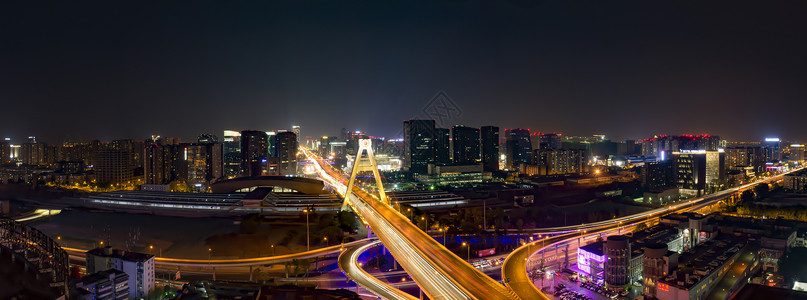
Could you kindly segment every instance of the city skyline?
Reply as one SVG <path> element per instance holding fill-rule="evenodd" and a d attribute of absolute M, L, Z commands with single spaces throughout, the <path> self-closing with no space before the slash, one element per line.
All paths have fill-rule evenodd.
<path fill-rule="evenodd" d="M 804 8 L 792 3 L 763 7 L 750 2 L 674 4 L 633 2 L 581 5 L 567 3 L 511 1 L 490 3 L 377 3 L 352 6 L 328 3 L 309 6 L 297 4 L 226 4 L 170 7 L 161 5 L 129 7 L 123 4 L 68 4 L 43 7 L 33 3 L 13 3 L 2 20 L 7 43 L 0 53 L 9 58 L 0 74 L 0 98 L 6 106 L 0 113 L 0 135 L 21 138 L 34 134 L 44 140 L 100 138 L 104 140 L 160 134 L 187 137 L 228 128 L 257 129 L 302 125 L 308 136 L 336 134 L 341 127 L 359 129 L 378 136 L 394 136 L 402 130 L 397 120 L 424 117 L 430 101 L 442 91 L 461 111 L 450 123 L 474 126 L 495 125 L 505 128 L 530 128 L 573 135 L 604 134 L 619 139 L 641 138 L 658 133 L 710 133 L 734 140 L 755 140 L 768 135 L 800 140 L 807 138 L 799 129 L 800 112 L 807 108 L 802 71 L 807 64 L 802 54 L 807 46 L 799 31 L 805 27 Z"/>
<path fill-rule="evenodd" d="M 804 128 L 807 69 L 807 2 L 705 2 L 508 0 L 504 1 L 312 1 L 78 2 L 9 2 L 0 11 L 0 158 L 0 299 L 265 299 L 545 299 L 572 300 L 649 299 L 807 299 L 807 133 Z"/>

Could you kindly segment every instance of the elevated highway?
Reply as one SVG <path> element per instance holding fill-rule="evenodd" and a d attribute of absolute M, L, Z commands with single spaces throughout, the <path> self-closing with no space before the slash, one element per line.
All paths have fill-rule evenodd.
<path fill-rule="evenodd" d="M 537 253 L 548 250 L 549 248 L 562 243 L 574 243 L 576 239 L 579 246 L 586 239 L 598 236 L 611 234 L 615 231 L 622 233 L 623 228 L 629 228 L 642 223 L 652 224 L 662 216 L 675 213 L 693 212 L 750 189 L 759 184 L 778 181 L 787 173 L 778 175 L 737 187 L 696 198 L 672 204 L 656 209 L 620 218 L 599 222 L 570 226 L 540 229 L 536 231 L 548 234 L 556 234 L 526 244 L 518 248 L 509 255 L 502 266 L 502 277 L 505 281 L 507 286 L 515 292 L 521 299 L 550 299 L 533 284 L 528 275 L 527 267 Z M 789 172 L 795 172 L 804 168 L 800 168 Z"/>
<path fill-rule="evenodd" d="M 346 201 L 351 207 L 373 231 L 390 251 L 395 258 L 431 299 L 517 299 L 516 294 L 472 266 L 447 249 L 413 224 L 403 215 L 383 201 L 361 189 L 354 189 Z M 347 195 L 347 186 L 345 177 L 306 148 L 301 150 L 313 162 L 321 178 L 342 195 Z"/>

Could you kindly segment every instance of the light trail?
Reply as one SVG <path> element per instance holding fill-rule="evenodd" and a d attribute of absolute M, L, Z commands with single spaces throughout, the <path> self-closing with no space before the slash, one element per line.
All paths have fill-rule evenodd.
<path fill-rule="evenodd" d="M 591 236 L 606 234 L 615 230 L 620 232 L 622 228 L 634 226 L 641 223 L 652 224 L 655 220 L 664 215 L 698 210 L 731 196 L 754 187 L 759 184 L 779 180 L 786 174 L 804 169 L 804 167 L 758 181 L 697 198 L 679 202 L 660 208 L 620 218 L 586 224 L 540 229 L 546 234 L 560 234 L 526 244 L 516 249 L 506 258 L 502 268 L 502 278 L 506 280 L 506 285 L 516 293 L 521 299 L 550 299 L 531 282 L 527 273 L 527 265 L 538 252 L 544 251 L 552 246 L 571 242 L 576 239 L 582 241 Z M 543 242 L 543 247 L 535 247 L 538 242 Z M 579 230 L 583 230 L 584 234 L 579 234 Z"/>
<path fill-rule="evenodd" d="M 352 196 L 346 202 L 376 234 L 402 266 L 431 299 L 518 299 L 515 294 L 454 254 L 417 227 L 396 210 L 360 188 L 354 190 Z M 303 153 L 313 162 L 321 178 L 331 186 L 341 195 L 346 195 L 346 185 L 343 177 L 319 159 L 307 149 L 302 149 Z"/>
<path fill-rule="evenodd" d="M 192 267 L 209 268 L 246 267 L 251 266 L 282 263 L 296 259 L 301 259 L 317 257 L 341 253 L 343 247 L 347 247 L 355 245 L 359 245 L 367 242 L 365 238 L 357 241 L 316 249 L 309 251 L 273 256 L 252 258 L 240 259 L 186 259 L 159 257 L 155 257 L 155 262 L 158 266 L 165 267 Z M 83 256 L 87 250 L 67 247 L 61 247 L 73 256 Z"/>
<path fill-rule="evenodd" d="M 47 217 L 58 214 L 62 211 L 60 210 L 55 210 L 57 209 L 52 210 L 46 209 L 37 209 L 32 213 L 15 219 L 15 221 L 20 222 L 25 222 L 34 220 Z"/>
<path fill-rule="evenodd" d="M 376 241 L 361 245 L 349 247 L 339 256 L 338 262 L 339 266 L 344 272 L 347 277 L 364 287 L 377 296 L 385 299 L 402 300 L 416 300 L 417 298 L 387 284 L 366 272 L 358 262 L 359 255 L 368 249 L 376 246 L 382 242 Z"/>

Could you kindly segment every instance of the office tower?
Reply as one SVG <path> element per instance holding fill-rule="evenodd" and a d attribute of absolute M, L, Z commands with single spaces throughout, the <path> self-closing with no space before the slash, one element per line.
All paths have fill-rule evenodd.
<path fill-rule="evenodd" d="M 297 176 L 297 163 L 298 141 L 297 135 L 293 132 L 281 132 L 276 135 L 276 142 L 277 156 L 279 159 L 279 174 L 284 175 Z"/>
<path fill-rule="evenodd" d="M 665 160 L 667 161 L 651 162 L 647 162 L 641 167 L 640 176 L 640 180 L 643 186 L 651 190 L 661 190 L 677 186 L 677 178 L 673 160 Z"/>
<path fill-rule="evenodd" d="M 481 151 L 481 158 L 484 171 L 492 172 L 499 170 L 499 128 L 495 126 L 484 126 L 480 128 Z"/>
<path fill-rule="evenodd" d="M 781 148 L 780 146 L 781 142 L 779 138 L 765 138 L 761 143 L 762 148 L 763 152 L 763 158 L 765 162 L 772 162 L 777 161 L 782 159 L 781 154 Z"/>
<path fill-rule="evenodd" d="M 607 286 L 612 287 L 625 287 L 630 284 L 630 276 L 631 246 L 628 237 L 623 235 L 613 235 L 608 237 L 603 247 L 603 252 L 605 257 L 604 270 L 604 279 Z"/>
<path fill-rule="evenodd" d="M 218 139 L 215 135 L 209 134 L 202 134 L 197 140 L 199 145 L 203 146 L 205 149 L 205 163 L 207 167 L 206 173 L 206 178 L 208 182 L 219 178 L 223 176 L 223 144 L 218 143 Z"/>
<path fill-rule="evenodd" d="M 678 185 L 679 188 L 692 191 L 695 194 L 700 195 L 704 193 L 707 187 L 719 184 L 723 182 L 725 178 L 725 153 L 716 151 L 690 150 L 681 150 L 683 151 L 673 153 L 674 165 L 676 170 Z"/>
<path fill-rule="evenodd" d="M 404 171 L 414 174 L 426 174 L 428 171 L 428 165 L 435 162 L 435 120 L 409 120 L 404 122 Z"/>
<path fill-rule="evenodd" d="M 320 140 L 319 146 L 318 149 L 321 157 L 325 157 L 326 158 L 332 155 L 333 155 L 333 151 L 331 151 L 331 143 L 338 142 L 338 138 L 334 136 L 322 136 Z"/>
<path fill-rule="evenodd" d="M 340 141 L 345 142 L 347 141 L 347 132 L 346 128 L 341 128 L 340 133 L 340 138 L 339 136 Z"/>
<path fill-rule="evenodd" d="M 434 164 L 439 165 L 446 165 L 451 164 L 451 145 L 450 130 L 446 128 L 435 128 L 434 133 L 435 133 L 434 140 L 434 149 L 435 153 Z"/>
<path fill-rule="evenodd" d="M 302 137 L 301 136 L 301 130 L 300 126 L 296 125 L 293 125 L 292 128 L 292 132 L 294 133 L 297 140 L 298 146 L 299 144 L 299 142 Z"/>
<path fill-rule="evenodd" d="M 277 157 L 277 150 L 276 148 L 277 144 L 276 140 L 276 136 L 278 132 L 272 131 L 268 131 L 266 132 L 267 136 L 267 151 L 268 157 Z"/>
<path fill-rule="evenodd" d="M 223 137 L 223 176 L 230 177 L 241 176 L 241 136 L 240 132 L 236 131 L 225 130 Z"/>
<path fill-rule="evenodd" d="M 787 159 L 790 161 L 801 161 L 805 159 L 804 156 L 804 145 L 800 144 L 791 144 L 788 148 L 788 155 Z"/>
<path fill-rule="evenodd" d="M 367 134 L 361 131 L 350 131 L 346 133 L 346 150 L 348 155 L 355 155 L 358 150 L 358 143 L 360 139 L 368 139 L 369 137 Z"/>
<path fill-rule="evenodd" d="M 207 133 L 205 134 L 201 134 L 197 139 L 197 143 L 202 144 L 209 144 L 218 143 L 218 138 L 216 135 Z"/>
<path fill-rule="evenodd" d="M 453 162 L 456 164 L 476 164 L 481 162 L 480 153 L 480 130 L 477 128 L 473 128 L 460 125 L 452 127 Z"/>
<path fill-rule="evenodd" d="M 222 176 L 222 144 L 216 143 L 201 143 L 194 145 L 187 146 L 188 185 L 197 192 L 205 191 L 212 181 Z"/>
<path fill-rule="evenodd" d="M 241 171 L 244 176 L 257 176 L 261 175 L 261 164 L 269 155 L 268 151 L 269 147 L 268 140 L 268 136 L 266 132 L 250 130 L 241 131 Z"/>
<path fill-rule="evenodd" d="M 206 190 L 211 177 L 208 171 L 208 148 L 204 145 L 190 145 L 187 149 L 188 178 L 187 183 L 191 189 L 197 192 L 201 192 Z"/>
<path fill-rule="evenodd" d="M 705 135 L 686 135 L 676 136 L 662 135 L 647 139 L 642 140 L 642 155 L 652 155 L 660 157 L 662 156 L 669 157 L 670 153 L 685 150 L 695 150 L 716 151 L 720 148 L 722 142 L 718 136 Z"/>
<path fill-rule="evenodd" d="M 617 143 L 617 154 L 627 156 L 636 156 L 641 155 L 641 144 L 637 144 L 635 140 L 626 140 L 620 143 Z"/>
<path fill-rule="evenodd" d="M 154 255 L 132 252 L 124 250 L 113 250 L 108 246 L 104 248 L 96 248 L 86 252 L 86 274 L 92 274 L 98 272 L 112 269 L 124 272 L 128 276 L 129 298 L 134 299 L 144 297 L 155 288 L 155 259 Z"/>
<path fill-rule="evenodd" d="M 726 168 L 747 167 L 753 167 L 755 172 L 765 172 L 765 161 L 762 148 L 758 146 L 739 146 L 737 147 L 729 147 L 725 149 L 726 162 Z"/>
<path fill-rule="evenodd" d="M 530 133 L 528 129 L 520 129 L 505 129 L 505 134 L 507 138 L 506 144 L 508 153 L 507 154 L 508 168 L 512 170 L 518 169 L 520 165 L 526 165 L 531 163 L 532 157 L 532 145 L 530 141 Z"/>
<path fill-rule="evenodd" d="M 171 165 L 172 157 L 171 146 L 161 145 L 155 142 L 146 144 L 144 150 L 144 184 L 168 184 L 171 179 Z"/>
<path fill-rule="evenodd" d="M 556 133 L 545 133 L 539 135 L 540 145 L 535 149 L 560 149 L 561 147 L 560 135 Z"/>

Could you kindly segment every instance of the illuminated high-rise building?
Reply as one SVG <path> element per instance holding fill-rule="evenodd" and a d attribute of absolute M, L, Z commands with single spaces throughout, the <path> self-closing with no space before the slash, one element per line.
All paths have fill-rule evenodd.
<path fill-rule="evenodd" d="M 435 128 L 434 133 L 435 133 L 434 140 L 434 147 L 435 155 L 434 164 L 439 165 L 446 165 L 451 163 L 451 143 L 450 130 L 446 128 Z"/>
<path fill-rule="evenodd" d="M 232 177 L 241 175 L 241 133 L 237 131 L 225 130 L 223 136 L 223 141 L 222 145 L 223 149 L 223 176 Z"/>
<path fill-rule="evenodd" d="M 128 183 L 133 179 L 132 154 L 126 150 L 119 147 L 115 147 L 110 145 L 110 146 L 97 152 L 96 157 L 96 162 L 94 166 L 94 170 L 98 183 L 105 184 L 121 184 Z"/>
<path fill-rule="evenodd" d="M 409 120 L 404 122 L 404 163 L 403 167 L 404 171 L 414 174 L 427 174 L 429 164 L 434 164 L 436 155 L 435 150 L 435 120 Z"/>
<path fill-rule="evenodd" d="M 262 168 L 261 166 L 269 156 L 268 152 L 269 148 L 268 136 L 266 132 L 250 130 L 241 131 L 241 173 L 245 176 L 258 176 L 262 174 Z"/>
<path fill-rule="evenodd" d="M 187 182 L 189 187 L 195 191 L 202 192 L 206 190 L 212 180 L 221 177 L 221 144 L 215 143 L 210 143 L 206 144 L 188 145 L 187 150 L 188 178 Z"/>
<path fill-rule="evenodd" d="M 10 162 L 11 160 L 11 145 L 9 140 L 0 140 L 0 165 L 2 165 Z"/>
<path fill-rule="evenodd" d="M 480 153 L 480 130 L 477 128 L 473 128 L 460 125 L 452 127 L 453 162 L 456 164 L 477 164 L 481 162 Z"/>
<path fill-rule="evenodd" d="M 721 151 L 689 150 L 683 150 L 679 152 L 673 152 L 674 166 L 677 176 L 678 186 L 680 189 L 689 190 L 693 194 L 702 195 L 707 189 L 724 181 L 725 177 L 725 153 Z"/>
<path fill-rule="evenodd" d="M 45 154 L 45 144 L 40 142 L 36 142 L 36 138 L 29 138 L 28 142 L 22 144 L 20 154 L 22 163 L 24 164 L 36 166 L 39 165 L 44 165 L 46 161 Z"/>
<path fill-rule="evenodd" d="M 556 133 L 543 133 L 538 135 L 539 137 L 539 145 L 533 145 L 534 148 L 539 149 L 560 149 L 561 147 L 560 135 Z"/>
<path fill-rule="evenodd" d="M 480 130 L 481 158 L 484 171 L 491 172 L 499 170 L 499 128 L 495 126 L 482 126 Z"/>
<path fill-rule="evenodd" d="M 781 154 L 781 142 L 779 138 L 765 138 L 761 143 L 762 148 L 763 152 L 763 158 L 765 162 L 772 162 L 777 161 L 782 159 Z"/>
<path fill-rule="evenodd" d="M 171 167 L 172 155 L 171 146 L 158 144 L 157 142 L 147 143 L 144 149 L 144 184 L 168 184 L 171 180 Z"/>
<path fill-rule="evenodd" d="M 319 147 L 319 152 L 322 157 L 328 157 L 333 154 L 331 150 L 331 143 L 334 142 L 338 142 L 338 138 L 334 136 L 322 136 L 320 140 Z"/>
<path fill-rule="evenodd" d="M 292 132 L 294 133 L 297 140 L 298 146 L 301 138 L 302 140 L 301 133 L 301 127 L 298 125 L 293 125 L 292 128 Z"/>
<path fill-rule="evenodd" d="M 297 175 L 297 162 L 298 142 L 297 135 L 293 132 L 281 132 L 276 134 L 276 142 L 277 156 L 279 159 L 278 171 L 280 175 L 289 175 L 293 176 Z"/>
<path fill-rule="evenodd" d="M 514 129 L 505 129 L 507 152 L 508 150 L 507 157 L 508 167 L 510 170 L 514 170 L 518 168 L 522 165 L 530 164 L 532 159 L 532 152 L 533 148 L 530 139 L 530 133 L 529 129 L 523 129 L 518 128 Z"/>
<path fill-rule="evenodd" d="M 729 147 L 725 149 L 726 157 L 726 168 L 747 167 L 753 167 L 755 172 L 764 172 L 765 168 L 765 161 L 762 148 L 758 146 L 738 146 L 736 147 Z"/>
<path fill-rule="evenodd" d="M 787 157 L 789 161 L 802 161 L 805 159 L 804 152 L 804 145 L 802 144 L 791 144 L 788 148 L 788 157 Z"/>

